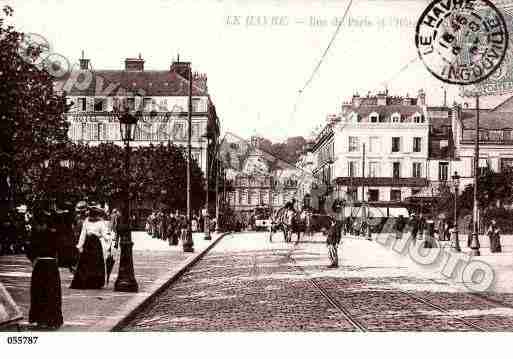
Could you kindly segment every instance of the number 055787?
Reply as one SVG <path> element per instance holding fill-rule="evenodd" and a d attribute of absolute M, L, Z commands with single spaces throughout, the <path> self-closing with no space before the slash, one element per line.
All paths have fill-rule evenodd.
<path fill-rule="evenodd" d="M 11 336 L 7 337 L 7 344 L 37 344 L 38 340 L 38 336 Z"/>

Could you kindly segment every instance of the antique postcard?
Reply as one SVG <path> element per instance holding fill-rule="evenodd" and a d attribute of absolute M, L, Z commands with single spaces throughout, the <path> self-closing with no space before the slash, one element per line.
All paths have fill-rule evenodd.
<path fill-rule="evenodd" d="M 431 352 L 418 349 L 426 343 L 459 356 L 482 356 L 494 341 L 513 331 L 513 0 L 152 0 L 144 1 L 0 0 L 0 353 L 19 355 L 49 351 L 76 356 L 83 342 L 105 354 L 144 356 L 150 347 L 170 344 L 171 355 L 284 356 L 343 355 L 428 356 Z M 405 333 L 427 332 L 430 336 L 407 339 Z M 494 333 L 483 342 L 479 332 Z"/>

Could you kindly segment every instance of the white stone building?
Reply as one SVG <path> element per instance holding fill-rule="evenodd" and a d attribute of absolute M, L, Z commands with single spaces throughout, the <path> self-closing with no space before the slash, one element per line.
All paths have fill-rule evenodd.
<path fill-rule="evenodd" d="M 71 72 L 55 84 L 56 91 L 65 91 L 68 102 L 73 104 L 66 117 L 70 124 L 68 136 L 72 141 L 87 143 L 92 146 L 106 141 L 122 145 L 118 119 L 112 110 L 125 100 L 131 108 L 141 111 L 142 117 L 138 124 L 133 147 L 172 143 L 178 146 L 187 146 L 188 125 L 189 63 L 174 61 L 168 70 L 144 70 L 144 59 L 140 58 L 126 58 L 124 70 L 93 70 L 90 65 L 90 59 L 80 58 L 80 69 Z M 204 136 L 208 133 L 213 137 L 219 137 L 219 125 L 215 107 L 208 93 L 207 76 L 194 73 L 193 77 L 192 102 L 192 155 L 205 173 L 207 158 L 207 140 Z M 212 144 L 209 148 L 209 155 L 213 155 L 214 149 Z"/>
<path fill-rule="evenodd" d="M 334 181 L 337 193 L 342 193 L 356 201 L 361 201 L 387 204 L 400 203 L 406 198 L 417 193 L 428 184 L 428 169 L 430 121 L 427 112 L 425 95 L 421 90 L 417 98 L 392 97 L 385 93 L 381 93 L 376 96 L 362 98 L 356 94 L 350 102 L 343 105 L 341 117 L 334 126 Z"/>

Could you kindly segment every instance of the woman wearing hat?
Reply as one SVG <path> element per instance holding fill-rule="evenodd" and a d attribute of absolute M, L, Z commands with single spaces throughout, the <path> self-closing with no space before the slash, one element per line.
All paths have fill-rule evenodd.
<path fill-rule="evenodd" d="M 107 224 L 102 218 L 104 211 L 99 205 L 94 204 L 88 207 L 89 212 L 88 217 L 83 221 L 80 237 L 77 246 L 80 255 L 77 269 L 71 284 L 71 288 L 76 289 L 97 289 L 102 288 L 105 284 L 105 271 L 104 248 L 108 248 L 113 236 L 109 230 Z"/>
<path fill-rule="evenodd" d="M 43 206 L 39 206 L 33 211 L 31 238 L 31 244 L 26 254 L 33 264 L 33 268 L 30 287 L 31 301 L 29 316 L 29 323 L 37 323 L 38 326 L 48 328 L 58 328 L 63 324 L 62 309 L 61 311 L 62 297 L 60 276 L 57 261 L 57 241 L 53 228 L 51 213 Z"/>

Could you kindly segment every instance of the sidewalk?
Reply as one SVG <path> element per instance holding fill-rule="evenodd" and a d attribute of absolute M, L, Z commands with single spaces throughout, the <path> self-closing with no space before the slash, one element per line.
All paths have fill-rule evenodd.
<path fill-rule="evenodd" d="M 63 331 L 107 331 L 111 330 L 140 304 L 147 299 L 171 278 L 177 275 L 191 264 L 223 235 L 212 234 L 212 241 L 204 241 L 202 233 L 193 234 L 194 246 L 194 253 L 184 253 L 181 245 L 175 246 L 169 246 L 167 242 L 155 238 L 151 238 L 144 232 L 134 232 L 132 236 L 134 244 L 133 251 L 135 276 L 139 287 L 138 293 L 125 293 L 113 291 L 115 281 L 117 277 L 119 261 L 119 251 L 115 254 L 116 262 L 109 283 L 103 289 L 95 290 L 78 290 L 69 288 L 73 276 L 67 268 L 60 268 L 63 300 L 62 308 L 64 320 Z M 22 329 L 30 329 L 28 322 L 28 313 L 30 305 L 30 283 L 32 267 L 30 261 L 23 255 L 0 256 L 0 281 L 8 291 L 23 313 Z"/>
<path fill-rule="evenodd" d="M 470 259 L 483 262 L 489 265 L 495 276 L 495 281 L 489 291 L 496 294 L 499 297 L 507 297 L 509 303 L 513 306 L 513 235 L 505 235 L 501 236 L 502 253 L 491 253 L 488 236 L 482 235 L 479 236 L 480 248 L 480 256 L 474 257 L 471 256 L 471 250 L 467 245 L 467 235 L 460 235 L 459 239 L 461 251 L 460 256 L 463 260 Z M 458 266 L 454 278 L 447 278 L 442 275 L 442 267 L 439 265 L 421 265 L 414 262 L 408 254 L 404 255 L 399 254 L 390 248 L 386 248 L 382 245 L 375 242 L 377 234 L 373 234 L 373 241 L 370 242 L 359 237 L 353 236 L 346 236 L 348 241 L 362 242 L 362 243 L 346 246 L 346 248 L 357 246 L 372 259 L 379 260 L 386 256 L 389 265 L 398 264 L 409 268 L 409 274 L 428 275 L 430 278 L 439 282 L 447 282 L 463 291 L 469 290 L 456 278 L 461 278 L 461 272 L 462 266 Z M 443 250 L 451 251 L 451 241 L 442 241 L 438 243 Z M 361 256 L 355 253 L 355 256 L 365 262 L 367 256 Z"/>

